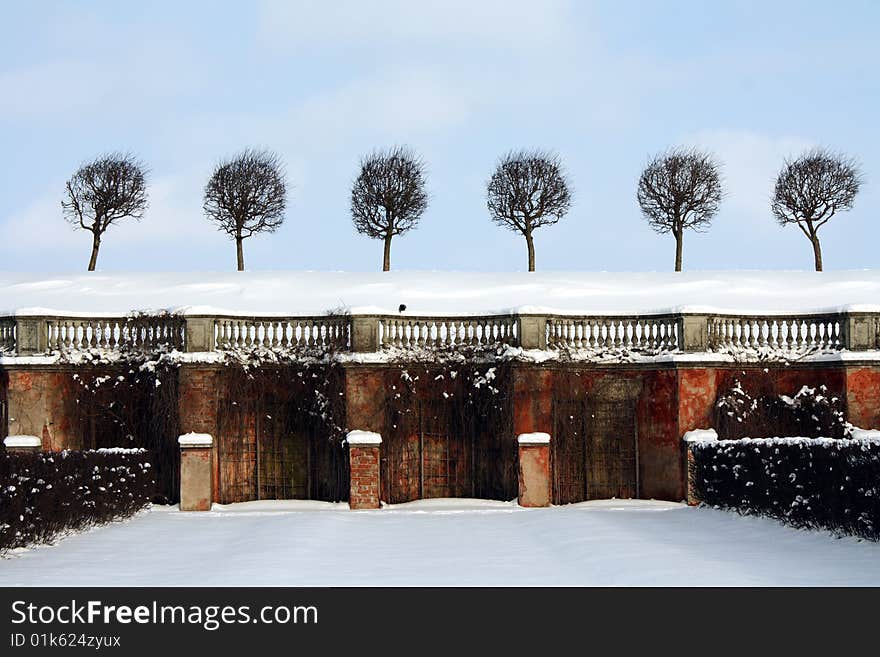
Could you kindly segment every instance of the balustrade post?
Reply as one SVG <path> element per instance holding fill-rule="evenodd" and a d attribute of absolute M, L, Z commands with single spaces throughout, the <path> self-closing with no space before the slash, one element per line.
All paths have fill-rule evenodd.
<path fill-rule="evenodd" d="M 682 314 L 677 318 L 678 332 L 678 348 L 685 352 L 690 352 L 699 353 L 708 351 L 709 345 L 708 327 L 709 319 L 708 315 L 702 315 Z"/>
<path fill-rule="evenodd" d="M 185 352 L 205 352 L 214 351 L 216 347 L 215 330 L 215 318 L 206 316 L 185 316 Z"/>
<path fill-rule="evenodd" d="M 48 322 L 49 318 L 41 317 L 16 317 L 16 353 L 20 356 L 42 354 L 46 352 L 48 347 Z"/>
<path fill-rule="evenodd" d="M 517 317 L 517 330 L 519 346 L 524 349 L 538 349 L 543 350 L 547 348 L 547 338 L 546 334 L 547 320 L 546 316 L 532 315 L 521 315 Z"/>
<path fill-rule="evenodd" d="M 379 350 L 379 317 L 374 315 L 355 315 L 351 317 L 351 350 L 354 352 L 375 352 Z"/>
<path fill-rule="evenodd" d="M 846 312 L 841 314 L 840 321 L 842 335 L 841 340 L 844 348 L 856 351 L 861 351 L 873 349 L 880 347 L 877 343 L 877 333 L 876 329 L 877 317 L 869 313 L 857 312 Z"/>

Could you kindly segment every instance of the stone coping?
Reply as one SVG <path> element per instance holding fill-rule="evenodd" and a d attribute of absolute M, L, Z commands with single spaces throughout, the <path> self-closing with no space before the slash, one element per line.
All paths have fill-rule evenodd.
<path fill-rule="evenodd" d="M 42 441 L 40 437 L 31 435 L 10 435 L 3 440 L 4 446 L 8 448 L 40 448 L 42 445 Z"/>
<path fill-rule="evenodd" d="M 550 434 L 541 432 L 533 432 L 531 433 L 527 433 L 519 434 L 517 438 L 518 444 L 522 446 L 535 445 L 549 445 L 551 440 Z"/>
<path fill-rule="evenodd" d="M 190 433 L 181 435 L 178 439 L 178 442 L 181 448 L 192 447 L 211 447 L 213 444 L 213 438 L 210 434 L 190 432 Z"/>
<path fill-rule="evenodd" d="M 352 430 L 346 435 L 346 440 L 350 446 L 372 446 L 379 445 L 383 442 L 380 433 L 358 430 Z"/>

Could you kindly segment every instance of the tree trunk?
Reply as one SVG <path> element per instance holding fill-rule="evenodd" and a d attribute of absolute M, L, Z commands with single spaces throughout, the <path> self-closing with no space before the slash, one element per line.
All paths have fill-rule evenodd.
<path fill-rule="evenodd" d="M 390 253 L 392 237 L 393 236 L 387 235 L 384 239 L 383 271 L 390 271 Z"/>
<path fill-rule="evenodd" d="M 682 262 L 683 240 L 683 234 L 679 232 L 675 234 L 676 244 L 675 267 L 675 271 L 678 272 L 682 271 Z"/>
<path fill-rule="evenodd" d="M 525 234 L 527 244 L 528 254 L 528 271 L 531 272 L 535 271 L 535 253 L 533 240 L 532 236 L 530 232 Z"/>
<path fill-rule="evenodd" d="M 96 267 L 96 263 L 98 255 L 100 244 L 100 235 L 96 233 L 93 236 L 93 245 L 90 258 L 88 267 L 88 271 L 94 271 Z"/>
<path fill-rule="evenodd" d="M 818 237 L 815 233 L 811 238 L 812 246 L 813 244 L 814 256 L 815 270 L 819 272 L 823 271 L 823 267 L 821 247 L 820 242 Z"/>
<path fill-rule="evenodd" d="M 237 258 L 237 271 L 244 271 L 243 239 L 241 235 L 236 236 Z"/>

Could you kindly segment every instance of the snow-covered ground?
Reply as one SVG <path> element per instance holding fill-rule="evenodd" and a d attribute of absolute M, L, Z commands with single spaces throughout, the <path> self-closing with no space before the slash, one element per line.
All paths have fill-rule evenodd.
<path fill-rule="evenodd" d="M 880 310 L 880 271 L 862 270 L 837 272 L 745 271 L 636 273 L 606 272 L 516 272 L 494 273 L 413 271 L 363 272 L 85 273 L 50 274 L 0 273 L 0 314 L 44 314 L 121 315 L 133 310 L 183 310 L 192 314 L 309 315 L 344 308 L 356 313 L 397 313 L 400 304 L 405 304 L 409 315 L 493 314 L 514 311 L 583 314 L 648 313 L 674 310 L 768 313 L 820 311 L 846 307 L 869 311 Z"/>
<path fill-rule="evenodd" d="M 209 513 L 182 513 L 170 508 L 155 508 L 130 520 L 69 537 L 56 545 L 25 550 L 0 561 L 0 585 L 131 586 L 156 585 L 838 585 L 880 585 L 880 544 L 787 528 L 771 520 L 665 502 L 608 500 L 548 509 L 521 509 L 514 504 L 473 500 L 430 500 L 373 511 L 351 512 L 342 504 L 265 502 L 217 507 Z"/>

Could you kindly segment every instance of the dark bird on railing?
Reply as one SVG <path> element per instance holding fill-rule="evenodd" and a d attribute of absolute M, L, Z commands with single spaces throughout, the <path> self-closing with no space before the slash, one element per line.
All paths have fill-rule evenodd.
<path fill-rule="evenodd" d="M 399 312 L 401 313 L 405 311 L 407 307 L 405 304 L 400 304 L 399 307 Z"/>

